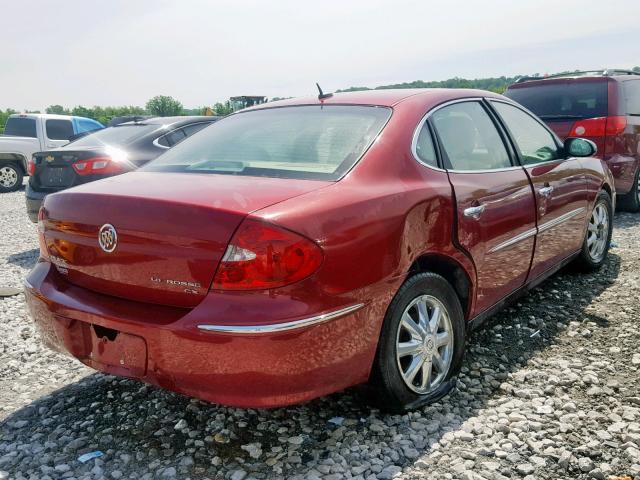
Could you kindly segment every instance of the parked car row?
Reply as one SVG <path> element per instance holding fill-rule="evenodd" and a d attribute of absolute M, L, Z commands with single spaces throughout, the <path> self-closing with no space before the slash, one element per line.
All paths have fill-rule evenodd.
<path fill-rule="evenodd" d="M 102 124 L 94 120 L 82 117 L 48 114 L 14 114 L 9 117 L 5 126 L 4 133 L 0 138 L 0 193 L 10 192 L 21 188 L 23 179 L 28 172 L 27 164 L 34 153 L 64 145 L 71 139 L 79 135 L 104 128 Z"/>
<path fill-rule="evenodd" d="M 604 265 L 610 246 L 617 180 L 623 189 L 628 173 L 615 177 L 607 167 L 632 149 L 607 136 L 599 159 L 595 137 L 577 129 L 564 140 L 527 109 L 507 97 L 483 91 L 426 89 L 355 92 L 263 104 L 222 118 L 135 171 L 47 195 L 37 217 L 41 258 L 25 281 L 27 304 L 45 342 L 98 370 L 137 379 L 205 400 L 243 407 L 271 407 L 301 402 L 355 385 L 369 383 L 383 409 L 408 410 L 439 399 L 453 388 L 460 370 L 468 331 L 570 262 L 589 272 Z M 57 153 L 36 156 L 34 180 L 54 187 L 82 182 L 83 173 L 106 167 L 90 139 L 113 135 L 106 130 L 81 139 L 90 154 L 72 143 Z M 113 128 L 114 133 L 142 128 L 146 121 Z M 526 81 L 510 92 L 525 92 Z M 69 173 L 52 174 L 54 166 Z"/>

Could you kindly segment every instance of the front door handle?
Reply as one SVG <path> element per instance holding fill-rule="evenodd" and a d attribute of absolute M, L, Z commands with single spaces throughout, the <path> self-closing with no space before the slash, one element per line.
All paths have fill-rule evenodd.
<path fill-rule="evenodd" d="M 470 217 L 475 219 L 478 220 L 485 209 L 485 205 L 479 205 L 477 206 L 471 207 L 464 209 L 463 213 L 465 217 Z"/>
<path fill-rule="evenodd" d="M 541 196 L 546 197 L 550 197 L 554 189 L 552 186 L 545 186 L 547 187 L 540 188 L 538 191 Z"/>

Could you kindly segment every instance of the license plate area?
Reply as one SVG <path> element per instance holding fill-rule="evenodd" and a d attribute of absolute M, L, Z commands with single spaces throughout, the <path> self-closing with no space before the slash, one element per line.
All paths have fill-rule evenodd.
<path fill-rule="evenodd" d="M 72 185 L 74 178 L 74 174 L 71 167 L 67 166 L 62 166 L 58 167 L 52 166 L 47 166 L 40 176 L 40 182 L 43 187 L 67 187 Z"/>
<path fill-rule="evenodd" d="M 146 374 L 147 354 L 146 342 L 142 337 L 95 325 L 86 324 L 90 339 L 90 349 L 87 359 L 97 367 L 102 366 L 110 367 L 109 371 L 122 375 L 138 377 Z"/>
<path fill-rule="evenodd" d="M 63 317 L 56 316 L 49 329 L 48 335 L 43 336 L 46 343 L 60 350 L 65 350 L 85 364 L 98 370 L 117 375 L 131 377 L 140 377 L 145 375 L 147 370 L 147 348 L 146 341 L 142 337 L 93 324 Z"/>

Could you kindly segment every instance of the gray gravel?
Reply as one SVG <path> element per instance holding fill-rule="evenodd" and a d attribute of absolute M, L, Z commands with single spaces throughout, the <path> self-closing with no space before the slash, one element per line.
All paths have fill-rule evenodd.
<path fill-rule="evenodd" d="M 563 271 L 473 334 L 457 390 L 443 401 L 408 415 L 387 416 L 362 406 L 358 390 L 337 394 L 297 407 L 264 411 L 217 407 L 139 383 L 96 373 L 75 361 L 42 348 L 26 315 L 23 295 L 0 299 L 0 479 L 145 479 L 198 478 L 242 480 L 267 478 L 380 479 L 575 479 L 640 478 L 640 330 L 640 215 L 618 214 L 613 237 L 618 244 L 601 274 L 583 276 Z M 23 191 L 0 196 L 0 286 L 18 286 L 37 257 L 36 229 L 26 218 Z M 105 456 L 80 463 L 80 454 L 100 450 Z"/>

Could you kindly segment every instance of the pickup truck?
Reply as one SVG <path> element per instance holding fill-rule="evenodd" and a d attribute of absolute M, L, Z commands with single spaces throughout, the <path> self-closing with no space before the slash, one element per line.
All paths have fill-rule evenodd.
<path fill-rule="evenodd" d="M 48 114 L 14 114 L 8 117 L 3 136 L 0 136 L 0 193 L 10 192 L 19 189 L 22 185 L 23 176 L 29 174 L 29 163 L 32 157 L 33 153 L 59 147 L 68 143 L 71 138 L 84 133 L 103 128 L 102 124 L 94 120 L 82 117 Z"/>

